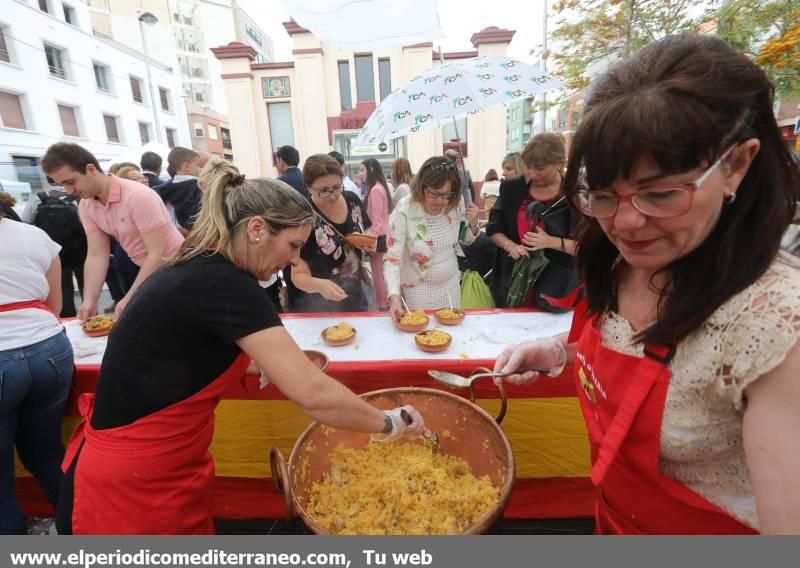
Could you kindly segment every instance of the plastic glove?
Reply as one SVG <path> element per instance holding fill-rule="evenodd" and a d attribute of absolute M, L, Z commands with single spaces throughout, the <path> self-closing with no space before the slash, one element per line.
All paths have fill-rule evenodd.
<path fill-rule="evenodd" d="M 419 412 L 413 406 L 407 405 L 406 406 L 395 408 L 391 410 L 384 411 L 384 414 L 390 418 L 392 422 L 392 431 L 386 434 L 382 433 L 375 433 L 371 434 L 371 440 L 378 442 L 389 442 L 394 441 L 406 435 L 411 436 L 419 436 L 425 431 L 424 420 Z M 401 410 L 405 410 L 412 419 L 411 424 L 406 424 L 401 415 Z"/>
<path fill-rule="evenodd" d="M 497 359 L 494 368 L 494 372 L 503 373 L 504 377 L 495 377 L 494 381 L 498 384 L 503 380 L 513 384 L 530 384 L 538 377 L 541 371 L 545 371 L 548 376 L 555 377 L 561 374 L 566 364 L 566 351 L 562 343 L 558 339 L 551 337 L 506 348 Z"/>

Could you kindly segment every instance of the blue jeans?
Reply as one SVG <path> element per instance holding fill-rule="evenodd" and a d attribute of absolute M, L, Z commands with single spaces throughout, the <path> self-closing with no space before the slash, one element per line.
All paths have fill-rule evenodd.
<path fill-rule="evenodd" d="M 21 461 L 37 480 L 50 502 L 55 506 L 63 474 L 60 467 L 65 451 L 61 436 L 61 425 L 65 412 L 74 369 L 73 349 L 64 331 L 45 340 L 23 348 L 0 351 L 0 534 L 26 534 L 26 526 L 24 517 L 16 499 L 13 448 L 16 447 Z"/>

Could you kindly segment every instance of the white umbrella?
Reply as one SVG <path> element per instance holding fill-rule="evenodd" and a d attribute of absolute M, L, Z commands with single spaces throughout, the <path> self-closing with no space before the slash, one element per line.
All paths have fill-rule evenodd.
<path fill-rule="evenodd" d="M 372 114 L 356 139 L 355 144 L 374 144 L 389 140 L 430 127 L 437 127 L 453 120 L 481 111 L 498 104 L 507 104 L 564 87 L 561 81 L 533 66 L 505 57 L 493 56 L 473 58 L 439 66 L 426 71 L 386 97 Z"/>
<path fill-rule="evenodd" d="M 320 41 L 346 51 L 370 51 L 430 41 L 444 37 L 440 25 L 436 0 L 283 0 L 282 4 L 291 17 L 301 26 L 312 32 Z"/>

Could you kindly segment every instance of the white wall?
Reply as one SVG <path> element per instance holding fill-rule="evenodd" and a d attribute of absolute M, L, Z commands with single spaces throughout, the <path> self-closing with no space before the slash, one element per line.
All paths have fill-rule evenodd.
<path fill-rule="evenodd" d="M 146 71 L 144 59 L 92 36 L 88 7 L 83 1 L 72 1 L 81 28 L 76 28 L 63 21 L 63 11 L 53 11 L 56 17 L 40 12 L 34 0 L 2 0 L 3 9 L 0 13 L 0 23 L 5 27 L 6 41 L 12 53 L 12 64 L 0 63 L 0 90 L 21 94 L 27 129 L 21 130 L 0 127 L 0 162 L 10 162 L 12 154 L 41 157 L 49 145 L 61 141 L 80 143 L 102 160 L 129 155 L 141 146 L 138 122 L 149 123 L 151 140 L 157 140 L 149 94 L 146 89 Z M 156 97 L 163 140 L 166 145 L 165 127 L 177 130 L 176 144 L 191 145 L 178 75 L 160 65 L 150 65 L 154 84 L 169 89 L 172 112 L 163 112 Z M 44 41 L 66 49 L 67 80 L 52 77 L 49 73 L 43 46 Z M 58 103 L 75 107 L 80 137 L 64 136 L 57 107 Z M 113 94 L 107 94 L 97 90 L 92 65 L 94 61 L 110 66 Z M 121 143 L 108 143 L 103 118 L 104 113 L 117 116 Z M 141 77 L 144 104 L 133 102 L 128 75 Z M 16 179 L 12 169 L 0 169 L 0 179 Z M 60 6 L 60 2 L 50 0 L 52 4 Z"/>
<path fill-rule="evenodd" d="M 213 100 L 211 106 L 217 112 L 226 114 L 228 107 L 225 94 L 220 61 L 210 52 L 210 48 L 228 44 L 236 39 L 236 31 L 232 8 L 230 2 L 224 3 L 206 2 L 200 2 L 198 10 L 195 12 L 197 20 L 194 24 L 204 33 L 203 50 L 201 55 L 208 60 L 206 80 L 211 83 Z"/>

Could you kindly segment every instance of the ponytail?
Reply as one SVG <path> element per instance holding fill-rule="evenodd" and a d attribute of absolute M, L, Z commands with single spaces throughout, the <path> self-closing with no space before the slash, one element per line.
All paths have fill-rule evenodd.
<path fill-rule="evenodd" d="M 253 217 L 261 217 L 266 223 L 271 234 L 276 234 L 284 229 L 314 223 L 314 213 L 309 202 L 298 192 L 283 182 L 265 178 L 247 181 L 236 167 L 226 161 L 215 161 L 204 173 L 205 189 L 202 199 L 202 206 L 192 229 L 171 264 L 179 264 L 201 254 L 216 251 L 233 262 L 239 261 L 234 242 L 239 230 Z"/>

